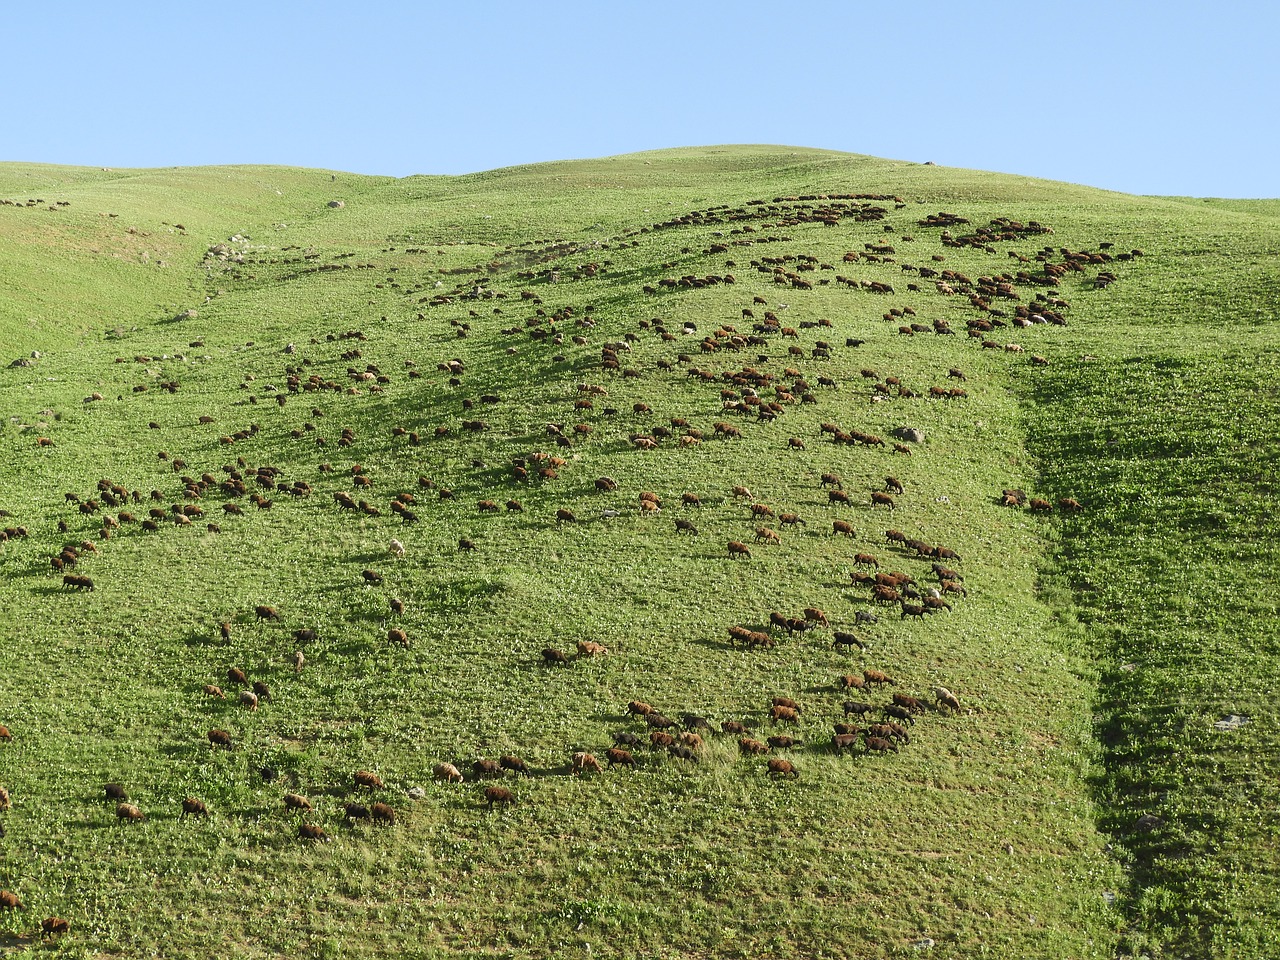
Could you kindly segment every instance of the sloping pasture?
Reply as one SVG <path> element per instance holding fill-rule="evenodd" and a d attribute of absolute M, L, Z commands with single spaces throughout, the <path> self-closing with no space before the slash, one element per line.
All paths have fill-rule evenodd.
<path fill-rule="evenodd" d="M 12 741 L 0 744 L 0 781 L 9 791 L 2 885 L 27 905 L 0 918 L 15 937 L 29 937 L 43 915 L 70 919 L 59 949 L 107 954 L 474 955 L 830 956 L 1113 955 L 1122 923 L 1151 916 L 1145 876 L 1103 850 L 1123 821 L 1115 740 L 1094 741 L 1093 706 L 1112 696 L 1114 639 L 1086 623 L 1073 556 L 1122 522 L 1055 424 L 1084 428 L 1096 372 L 1123 369 L 1126 337 L 1158 339 L 1142 305 L 1174 263 L 1134 212 L 1148 203 L 1074 188 L 810 151 L 726 147 L 401 181 L 263 168 L 145 173 L 130 195 L 135 229 L 172 238 L 163 287 L 134 262 L 114 286 L 119 258 L 79 253 L 68 297 L 91 320 L 60 330 L 34 287 L 6 321 L 41 358 L 0 372 L 5 521 L 2 697 Z M 0 237 L 10 246 L 83 207 L 85 229 L 114 230 L 118 182 L 66 174 L 60 212 L 0 206 Z M 894 692 L 927 701 L 898 750 L 832 749 L 833 724 L 877 721 Z M 939 562 L 964 577 L 936 614 L 877 602 L 853 574 L 902 571 L 927 598 Z M 630 701 L 643 701 L 703 739 L 686 757 L 655 746 Z M 1000 503 L 1011 488 L 1085 507 L 1065 520 Z M 763 756 L 744 753 L 724 722 L 797 741 Z M 395 823 L 346 822 L 345 806 L 380 800 L 395 809 Z M 120 782 L 148 819 L 120 822 L 102 786 Z M 477 778 L 475 760 L 521 757 L 531 775 Z M 231 666 L 270 689 L 253 710 L 241 705 Z M 632 766 L 604 762 L 618 732 L 641 737 Z M 844 688 L 867 671 L 889 674 L 893 688 Z M 798 703 L 796 720 L 769 719 L 774 696 Z M 958 695 L 958 714 L 933 704 L 937 685 Z M 185 796 L 203 799 L 208 817 L 180 817 Z M 768 636 L 768 644 L 733 643 L 730 626 Z M 599 757 L 601 772 L 571 770 L 577 752 Z M 299 840 L 300 821 L 324 829 L 329 842 Z M 799 778 L 770 775 L 769 758 L 791 761 Z M 456 764 L 465 783 L 435 779 L 439 763 Z M 376 772 L 384 788 L 356 787 L 355 770 Z M 515 802 L 486 802 L 485 787 L 505 786 Z M 871 703 L 875 717 L 846 716 L 845 703 Z M 63 586 L 67 573 L 92 579 L 93 590 Z M 286 807 L 285 794 L 307 797 L 309 814 Z"/>

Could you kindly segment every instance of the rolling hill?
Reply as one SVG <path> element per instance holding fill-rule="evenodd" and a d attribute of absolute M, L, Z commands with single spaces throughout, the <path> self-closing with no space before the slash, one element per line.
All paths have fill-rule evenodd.
<path fill-rule="evenodd" d="M 7 789 L 0 881 L 24 906 L 0 912 L 9 947 L 38 941 L 45 916 L 69 921 L 50 948 L 73 955 L 810 957 L 1271 956 L 1277 928 L 1275 570 L 1276 357 L 1273 348 L 1276 203 L 1136 197 L 1043 181 L 791 147 L 690 148 L 402 181 L 277 166 L 124 171 L 0 164 L 0 520 L 0 658 L 0 785 Z"/>

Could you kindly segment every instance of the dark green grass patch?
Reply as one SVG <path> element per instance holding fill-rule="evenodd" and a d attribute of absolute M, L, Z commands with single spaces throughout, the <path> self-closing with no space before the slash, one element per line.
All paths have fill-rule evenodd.
<path fill-rule="evenodd" d="M 1278 616 L 1268 573 L 1274 566 L 1273 471 L 1276 442 L 1264 425 L 1276 415 L 1276 365 L 1261 343 L 1238 331 L 1220 354 L 1199 330 L 1190 330 L 1183 348 L 1151 356 L 1118 358 L 1056 373 L 1036 392 L 1043 409 L 1055 415 L 1041 419 L 1036 434 L 1049 486 L 1080 492 L 1090 506 L 1069 523 L 1057 552 L 1056 579 L 1071 590 L 1073 616 L 1099 644 L 1104 666 L 1097 729 L 1107 760 L 1098 788 L 1106 814 L 1104 821 L 1131 869 L 1129 950 L 1222 956 L 1266 955 L 1275 925 L 1269 899 L 1250 896 L 1277 879 L 1269 812 L 1274 806 L 1274 641 Z M 1214 725 L 1233 714 L 1249 718 L 1240 729 L 1218 730 Z"/>

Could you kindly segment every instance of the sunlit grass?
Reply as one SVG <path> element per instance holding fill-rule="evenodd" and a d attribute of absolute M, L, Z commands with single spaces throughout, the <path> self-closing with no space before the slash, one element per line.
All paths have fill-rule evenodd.
<path fill-rule="evenodd" d="M 0 169 L 0 195 L 69 200 L 61 212 L 0 206 L 0 248 L 21 252 L 25 283 L 0 314 L 0 340 L 37 365 L 0 369 L 0 504 L 30 535 L 0 544 L 3 716 L 15 739 L 0 745 L 0 781 L 12 794 L 0 884 L 22 895 L 28 911 L 0 918 L 5 930 L 28 935 L 47 914 L 72 920 L 62 949 L 97 954 L 363 956 L 505 955 L 874 957 L 933 956 L 1094 956 L 1169 951 L 1265 956 L 1273 764 L 1266 751 L 1270 551 L 1257 502 L 1270 494 L 1272 370 L 1261 294 L 1270 222 L 1233 210 L 814 151 L 675 151 L 403 182 L 273 167 L 107 173 L 13 166 Z M 979 276 L 1027 268 L 1006 255 L 1101 245 L 1147 254 L 1111 264 L 1117 283 L 1095 290 L 1096 265 L 1061 282 L 1069 325 L 995 331 L 1025 352 L 984 349 L 963 330 L 977 310 L 900 268 L 903 262 Z M 572 777 L 573 752 L 605 753 L 616 730 L 648 735 L 626 703 L 749 723 L 763 739 L 773 695 L 799 700 L 797 781 L 775 781 L 728 736 L 710 737 L 697 765 L 641 747 L 635 768 Z M 840 691 L 838 676 L 880 668 L 918 697 L 943 684 L 961 696 L 962 715 L 925 714 L 899 755 L 840 757 L 828 745 L 845 699 L 889 697 Z M 949 613 L 907 621 L 849 581 L 857 552 L 933 584 L 929 562 L 884 540 L 887 528 L 958 550 L 967 593 Z M 108 537 L 63 494 L 93 498 L 100 478 L 140 493 L 136 519 L 184 502 L 182 477 L 276 466 L 270 510 L 208 488 L 192 525 L 123 523 Z M 750 365 L 790 385 L 800 371 L 814 395 L 767 423 L 722 409 L 723 373 Z M 819 629 L 756 651 L 728 645 L 728 625 L 768 629 L 771 610 L 794 616 L 810 605 L 865 640 L 865 651 L 838 651 Z M 917 220 L 944 208 L 984 226 L 997 216 L 1048 223 L 1055 233 L 982 248 L 951 248 Z M 890 194 L 883 222 L 785 223 L 809 194 Z M 699 341 L 726 324 L 751 333 L 744 309 L 776 311 L 800 336 L 706 354 Z M 489 811 L 471 763 L 519 754 L 533 776 L 506 780 L 517 802 Z M 912 453 L 831 443 L 825 422 L 885 437 L 902 425 L 925 431 Z M 1082 500 L 1086 512 L 1061 520 L 999 506 L 1001 489 Z M 834 268 L 803 273 L 813 289 L 777 285 L 751 261 L 802 253 Z M 702 444 L 636 451 L 629 438 L 678 418 L 705 432 Z M 98 545 L 75 569 L 94 578 L 93 592 L 64 590 L 49 557 L 83 539 Z M 303 845 L 284 793 L 304 794 L 332 843 Z M 112 253 L 161 236 L 169 266 L 142 273 Z M 397 809 L 395 825 L 344 824 L 343 804 L 378 799 Z M 234 665 L 269 686 L 272 700 L 246 711 L 226 673 Z M 120 824 L 101 787 L 120 781 L 149 819 Z M 663 278 L 733 272 L 736 283 L 645 294 Z M 721 206 L 753 212 L 747 221 L 657 225 Z M 626 377 L 600 369 L 601 347 L 630 335 Z M 605 644 L 608 655 L 548 665 L 545 647 L 573 654 L 580 639 Z M 734 485 L 805 526 L 752 518 Z M 844 262 L 844 253 L 891 242 L 897 263 Z M 959 335 L 898 334 L 911 320 L 946 319 Z M 892 513 L 869 502 L 890 475 L 905 486 Z M 924 399 L 955 367 L 968 397 Z M 818 478 L 838 472 L 852 503 L 832 507 Z M 888 297 L 834 282 L 836 274 L 893 284 Z M 54 314 L 44 273 L 56 261 L 66 313 Z M 1211 730 L 1228 710 L 1256 718 L 1235 735 Z M 179 818 L 187 794 L 208 803 L 209 819 Z M 468 783 L 434 782 L 438 762 L 457 763 Z M 389 502 L 409 492 L 417 523 L 402 524 Z M 581 382 L 605 387 L 591 409 L 575 409 Z M 563 458 L 554 478 L 538 478 L 535 452 Z M 377 771 L 385 791 L 356 790 L 354 770 Z M 338 507 L 341 491 L 378 508 L 378 517 Z M 890 375 L 923 397 L 872 393 Z M 1160 831 L 1134 833 L 1139 812 L 1162 816 Z M 236 749 L 212 750 L 207 732 L 228 730 Z M 662 511 L 641 513 L 639 492 L 659 495 Z M 730 560 L 728 540 L 748 542 L 751 559 Z M 781 543 L 756 542 L 757 525 L 779 528 Z M 741 440 L 716 436 L 717 420 L 739 425 Z M 849 520 L 857 536 L 833 537 L 832 519 Z M 257 620 L 258 604 L 277 607 L 281 622 Z"/>

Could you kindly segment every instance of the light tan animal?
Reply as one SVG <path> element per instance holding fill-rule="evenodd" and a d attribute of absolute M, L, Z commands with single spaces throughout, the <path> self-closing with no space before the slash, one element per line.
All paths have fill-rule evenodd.
<path fill-rule="evenodd" d="M 456 766 L 451 763 L 438 763 L 433 768 L 433 776 L 438 780 L 442 780 L 452 783 L 462 783 L 464 779 L 463 776 Z"/>
<path fill-rule="evenodd" d="M 132 804 L 122 802 L 117 806 L 116 813 L 117 817 L 121 820 L 127 820 L 133 822 L 139 822 L 144 820 L 145 816 L 139 808 Z"/>

